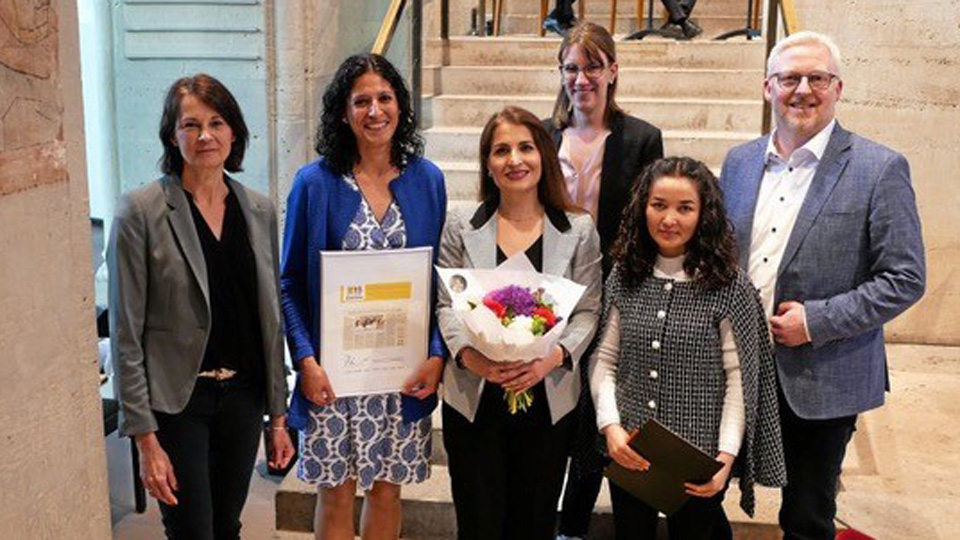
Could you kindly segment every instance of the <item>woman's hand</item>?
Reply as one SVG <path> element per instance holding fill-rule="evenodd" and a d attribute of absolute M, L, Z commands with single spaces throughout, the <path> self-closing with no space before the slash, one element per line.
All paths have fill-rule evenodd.
<path fill-rule="evenodd" d="M 276 469 L 282 469 L 286 467 L 295 454 L 295 451 L 283 416 L 271 417 L 271 422 L 269 428 L 269 436 L 271 441 L 272 453 L 268 458 L 268 463 L 271 468 Z"/>
<path fill-rule="evenodd" d="M 472 347 L 465 347 L 461 353 L 461 363 L 469 370 L 480 377 L 492 383 L 501 384 L 510 378 L 511 370 L 523 364 L 519 361 L 509 362 L 494 362 Z"/>
<path fill-rule="evenodd" d="M 407 378 L 401 390 L 402 393 L 419 399 L 423 399 L 436 392 L 443 372 L 444 363 L 442 358 L 438 356 L 431 356 L 421 363 L 415 371 Z"/>
<path fill-rule="evenodd" d="M 522 363 L 506 372 L 507 379 L 502 385 L 505 390 L 519 394 L 531 388 L 540 382 L 553 369 L 561 366 L 563 361 L 563 349 L 557 344 L 552 351 L 545 357 L 538 358 L 530 362 Z"/>
<path fill-rule="evenodd" d="M 612 424 L 604 427 L 604 434 L 606 438 L 607 448 L 610 455 L 618 464 L 630 470 L 645 471 L 650 468 L 650 462 L 648 461 L 630 447 L 628 443 L 630 436 L 622 426 L 618 424 Z"/>
<path fill-rule="evenodd" d="M 154 432 L 134 436 L 140 456 L 140 477 L 147 492 L 159 501 L 171 506 L 177 505 L 178 501 L 173 492 L 178 490 L 179 486 L 171 463 L 168 456 L 161 446 Z"/>
<path fill-rule="evenodd" d="M 687 494 L 698 497 L 707 498 L 711 497 L 715 495 L 725 488 L 731 472 L 733 464 L 735 460 L 735 456 L 725 452 L 720 452 L 716 459 L 723 463 L 723 467 L 717 472 L 709 482 L 702 484 L 685 483 L 684 486 Z"/>
<path fill-rule="evenodd" d="M 333 389 L 323 367 L 318 364 L 313 356 L 305 358 L 302 362 L 301 367 L 301 373 L 300 388 L 306 398 L 317 406 L 332 405 L 336 399 Z"/>

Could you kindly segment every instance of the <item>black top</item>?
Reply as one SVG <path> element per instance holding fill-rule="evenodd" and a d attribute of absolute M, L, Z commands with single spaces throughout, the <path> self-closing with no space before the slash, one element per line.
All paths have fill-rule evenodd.
<path fill-rule="evenodd" d="M 264 371 L 263 344 L 259 315 L 257 278 L 255 257 L 249 241 L 246 224 L 235 194 L 230 190 L 225 201 L 226 205 L 220 241 L 216 238 L 194 202 L 192 194 L 187 193 L 194 222 L 206 263 L 212 326 L 200 371 L 225 368 L 237 371 L 237 377 L 244 381 L 255 382 L 262 380 Z"/>
<path fill-rule="evenodd" d="M 524 252 L 531 263 L 538 272 L 542 272 L 543 254 L 543 237 L 542 233 Z M 498 244 L 496 257 L 498 265 L 502 264 L 508 258 Z"/>

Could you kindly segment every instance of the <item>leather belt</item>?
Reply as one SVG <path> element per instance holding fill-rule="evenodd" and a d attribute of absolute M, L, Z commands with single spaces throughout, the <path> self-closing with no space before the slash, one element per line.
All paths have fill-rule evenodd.
<path fill-rule="evenodd" d="M 220 381 L 228 380 L 237 375 L 237 371 L 226 368 L 218 368 L 218 369 L 199 372 L 196 377 L 208 378 Z"/>

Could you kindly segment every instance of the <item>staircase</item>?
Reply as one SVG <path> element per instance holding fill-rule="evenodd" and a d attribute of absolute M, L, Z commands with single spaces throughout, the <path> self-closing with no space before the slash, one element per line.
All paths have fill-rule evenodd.
<path fill-rule="evenodd" d="M 522 106 L 542 118 L 550 115 L 560 84 L 556 58 L 560 37 L 539 38 L 534 35 L 536 15 L 536 2 L 507 2 L 507 10 L 515 5 L 516 11 L 504 13 L 504 38 L 452 37 L 446 46 L 439 40 L 428 41 L 426 49 L 424 120 L 427 156 L 445 172 L 450 201 L 476 200 L 479 161 L 478 152 L 480 131 L 488 118 L 507 104 Z M 616 44 L 620 68 L 617 101 L 626 112 L 654 124 L 663 131 L 666 155 L 686 155 L 698 158 L 718 173 L 726 152 L 734 145 L 758 137 L 761 127 L 764 48 L 762 41 L 736 38 L 724 43 L 700 39 L 684 42 L 651 37 L 641 41 L 620 41 Z M 710 36 L 743 26 L 745 4 L 740 0 L 710 0 L 697 4 L 694 20 L 711 21 L 703 35 Z M 587 19 L 609 25 L 609 2 L 587 1 Z M 634 29 L 637 21 L 630 14 L 636 3 L 619 1 L 618 24 L 625 31 Z M 508 34 L 513 27 L 530 35 Z"/>
<path fill-rule="evenodd" d="M 764 43 L 737 38 L 723 43 L 706 39 L 745 25 L 745 0 L 700 0 L 693 18 L 705 29 L 702 37 L 686 43 L 653 37 L 644 40 L 616 43 L 620 68 L 617 101 L 624 110 L 662 129 L 666 155 L 686 155 L 700 159 L 718 174 L 725 154 L 733 146 L 759 136 L 761 127 Z M 538 2 L 506 1 L 502 38 L 453 37 L 445 44 L 438 39 L 425 42 L 423 123 L 427 157 L 444 171 L 451 204 L 466 204 L 477 199 L 479 179 L 479 135 L 488 118 L 507 104 L 518 105 L 541 117 L 550 116 L 560 83 L 556 56 L 561 40 L 557 37 L 536 38 Z M 421 540 L 455 538 L 455 521 L 442 442 L 439 413 L 434 415 L 434 463 L 430 481 L 403 489 L 403 537 Z M 290 474 L 276 495 L 278 531 L 311 531 L 316 492 Z M 778 538 L 775 520 L 779 494 L 758 488 L 758 521 L 749 522 L 736 507 L 740 495 L 732 486 L 725 502 L 737 538 L 754 539 Z M 605 485 L 595 510 L 590 539 L 612 538 L 612 515 Z M 636 29 L 635 2 L 619 2 L 616 38 Z M 587 19 L 609 25 L 609 1 L 579 0 L 586 3 Z"/>

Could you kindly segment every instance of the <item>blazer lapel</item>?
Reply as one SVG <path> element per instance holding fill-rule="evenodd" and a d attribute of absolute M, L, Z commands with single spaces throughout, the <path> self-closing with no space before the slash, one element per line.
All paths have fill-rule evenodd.
<path fill-rule="evenodd" d="M 560 213 L 554 218 L 565 225 L 565 230 L 561 231 L 551 217 L 551 210 L 547 210 L 543 227 L 543 273 L 560 276 L 564 275 L 578 243 L 578 237 L 573 233 L 565 214 Z"/>
<path fill-rule="evenodd" d="M 474 268 L 495 268 L 497 264 L 497 227 L 495 218 L 498 199 L 484 201 L 477 210 L 469 222 L 470 228 L 466 228 L 462 234 L 464 247 Z"/>
<path fill-rule="evenodd" d="M 726 181 L 732 190 L 725 194 L 729 211 L 729 218 L 732 222 L 739 249 L 740 266 L 745 269 L 749 268 L 750 245 L 752 234 L 752 229 L 760 185 L 764 176 L 766 159 L 765 152 L 769 135 L 756 141 L 755 145 L 750 154 L 742 163 L 740 170 L 733 173 L 736 177 Z"/>
<path fill-rule="evenodd" d="M 778 278 L 796 254 L 805 237 L 814 223 L 822 208 L 832 192 L 849 160 L 849 156 L 845 151 L 850 148 L 849 132 L 843 129 L 837 124 L 815 173 L 786 247 L 778 269 Z"/>
<path fill-rule="evenodd" d="M 210 304 L 207 280 L 207 269 L 187 198 L 182 186 L 181 181 L 178 176 L 168 175 L 162 181 L 169 210 L 167 217 L 181 251 L 186 259 L 201 290 L 208 308 Z"/>

